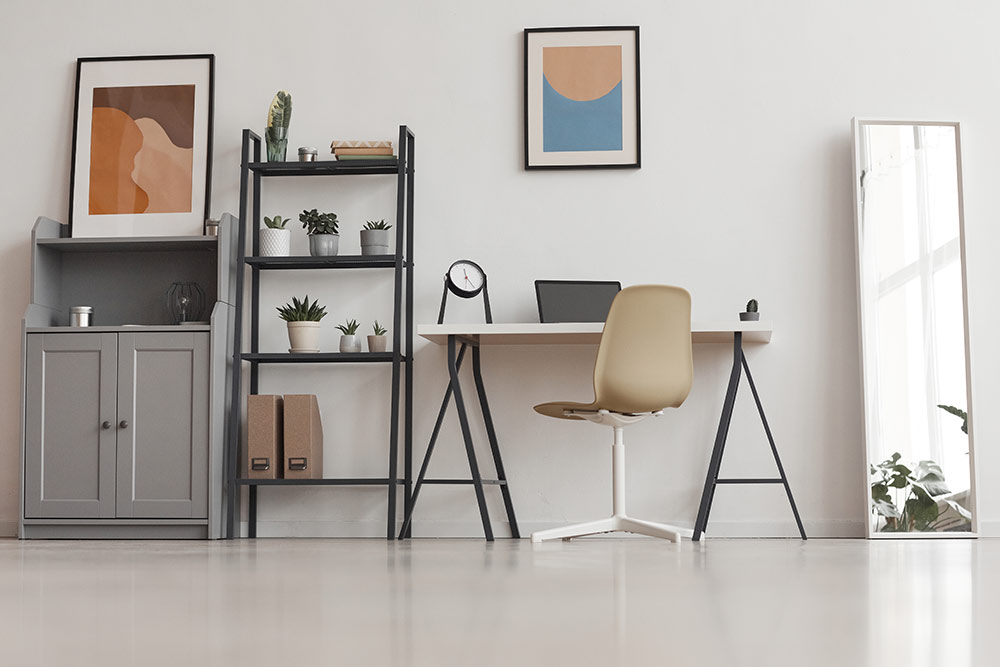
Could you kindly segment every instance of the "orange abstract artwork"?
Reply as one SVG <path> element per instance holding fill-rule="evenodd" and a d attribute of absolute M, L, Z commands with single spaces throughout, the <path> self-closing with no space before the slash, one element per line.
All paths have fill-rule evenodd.
<path fill-rule="evenodd" d="M 194 113 L 195 85 L 166 85 L 154 86 L 94 88 L 91 139 L 89 213 L 93 215 L 192 212 Z"/>

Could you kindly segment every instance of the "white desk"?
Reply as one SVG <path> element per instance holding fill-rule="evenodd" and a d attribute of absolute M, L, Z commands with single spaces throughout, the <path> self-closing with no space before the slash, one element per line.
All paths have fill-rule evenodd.
<path fill-rule="evenodd" d="M 482 378 L 480 355 L 480 346 L 505 345 L 599 344 L 604 323 L 494 323 L 490 324 L 440 324 L 418 325 L 416 334 L 436 344 L 447 345 L 450 381 L 421 466 L 399 538 L 409 537 L 413 510 L 422 484 L 474 484 L 486 538 L 492 542 L 493 536 L 482 487 L 488 484 L 499 485 L 514 538 L 520 537 L 497 439 Z M 744 343 L 767 344 L 772 338 L 771 322 L 745 322 L 734 319 L 724 321 L 692 322 L 692 344 L 731 344 L 733 348 L 733 365 L 692 539 L 697 541 L 706 528 L 717 484 L 783 484 L 802 539 L 807 539 L 743 350 Z M 779 472 L 777 478 L 740 478 L 720 479 L 719 473 L 740 378 L 745 372 Z M 472 476 L 472 480 L 424 479 L 428 465 L 452 394 L 455 400 Z M 459 372 L 468 346 L 472 348 L 473 374 L 497 473 L 497 479 L 485 480 L 481 478 L 472 443 L 471 432 L 459 381 Z"/>
<path fill-rule="evenodd" d="M 447 324 L 417 325 L 417 335 L 437 344 L 446 345 L 449 336 L 456 336 L 464 340 L 485 345 L 585 344 L 599 344 L 604 323 L 495 323 L 491 324 Z M 773 325 L 769 322 L 743 322 L 734 319 L 734 321 L 692 322 L 692 343 L 697 344 L 707 344 L 732 343 L 734 332 L 742 332 L 743 343 L 770 343 Z"/>

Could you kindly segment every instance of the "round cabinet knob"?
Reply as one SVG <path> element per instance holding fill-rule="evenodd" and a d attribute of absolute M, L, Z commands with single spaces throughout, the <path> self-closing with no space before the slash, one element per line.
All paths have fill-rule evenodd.
<path fill-rule="evenodd" d="M 124 429 L 128 428 L 128 424 L 127 420 L 121 420 L 119 424 L 120 429 Z"/>
<path fill-rule="evenodd" d="M 107 430 L 111 428 L 112 425 L 110 421 L 104 421 L 101 425 L 102 430 Z"/>

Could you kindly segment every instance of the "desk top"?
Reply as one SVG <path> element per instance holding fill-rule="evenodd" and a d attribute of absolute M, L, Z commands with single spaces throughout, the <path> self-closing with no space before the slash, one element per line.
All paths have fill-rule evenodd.
<path fill-rule="evenodd" d="M 604 323 L 511 323 L 477 324 L 466 324 L 418 325 L 416 334 L 434 343 L 441 345 L 446 344 L 449 334 L 473 339 L 483 345 L 589 344 L 599 344 Z M 732 343 L 734 332 L 743 332 L 743 343 L 770 343 L 773 323 L 769 322 L 716 321 L 716 322 L 692 322 L 692 344 Z"/>

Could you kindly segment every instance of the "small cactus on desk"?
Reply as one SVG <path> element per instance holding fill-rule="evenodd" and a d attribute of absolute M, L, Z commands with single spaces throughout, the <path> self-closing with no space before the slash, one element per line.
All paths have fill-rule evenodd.
<path fill-rule="evenodd" d="M 752 299 L 747 302 L 745 311 L 740 313 L 740 321 L 759 321 L 758 303 L 756 299 Z"/>

